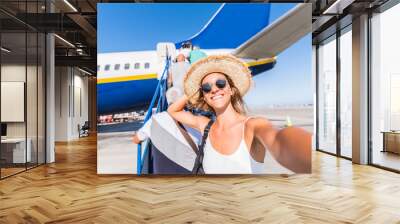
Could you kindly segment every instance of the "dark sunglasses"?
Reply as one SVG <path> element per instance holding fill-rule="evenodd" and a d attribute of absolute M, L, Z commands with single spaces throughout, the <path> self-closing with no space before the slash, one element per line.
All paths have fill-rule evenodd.
<path fill-rule="evenodd" d="M 209 83 L 206 83 L 202 84 L 200 89 L 205 93 L 207 93 L 211 92 L 212 88 L 212 85 L 214 85 Z M 226 87 L 226 82 L 228 82 L 224 79 L 219 79 L 217 80 L 216 80 L 215 84 L 217 87 L 218 88 L 222 90 L 223 89 Z"/>

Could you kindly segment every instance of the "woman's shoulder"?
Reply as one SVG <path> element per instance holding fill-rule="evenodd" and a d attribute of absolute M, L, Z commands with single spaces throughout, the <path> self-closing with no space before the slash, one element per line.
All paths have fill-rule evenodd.
<path fill-rule="evenodd" d="M 267 118 L 259 116 L 248 116 L 246 119 L 246 127 L 249 128 L 253 128 L 263 126 L 267 126 L 271 125 L 270 121 Z"/>

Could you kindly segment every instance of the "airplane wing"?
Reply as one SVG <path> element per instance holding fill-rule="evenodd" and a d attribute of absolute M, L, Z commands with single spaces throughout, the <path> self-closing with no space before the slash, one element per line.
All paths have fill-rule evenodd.
<path fill-rule="evenodd" d="M 306 35 L 311 32 L 312 24 L 312 8 L 311 3 L 301 3 L 259 32 L 235 49 L 233 54 L 240 58 L 259 59 L 263 58 L 274 57 Z"/>

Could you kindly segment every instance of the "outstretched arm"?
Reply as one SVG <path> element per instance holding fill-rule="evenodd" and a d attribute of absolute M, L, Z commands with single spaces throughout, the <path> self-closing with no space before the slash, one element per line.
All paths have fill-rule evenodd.
<path fill-rule="evenodd" d="M 257 118 L 252 122 L 254 125 L 254 133 L 257 138 L 266 146 L 277 161 L 284 166 L 296 173 L 307 173 L 311 172 L 311 134 L 303 129 L 295 127 L 290 127 L 279 130 L 273 127 L 271 123 L 266 119 L 261 118 Z"/>
<path fill-rule="evenodd" d="M 167 110 L 171 117 L 180 122 L 191 127 L 196 129 L 201 132 L 205 127 L 207 124 L 209 120 L 209 118 L 202 116 L 196 116 L 189 112 L 183 110 L 185 106 L 188 101 L 188 97 L 184 94 L 182 97 L 175 102 L 169 106 L 168 110 Z"/>

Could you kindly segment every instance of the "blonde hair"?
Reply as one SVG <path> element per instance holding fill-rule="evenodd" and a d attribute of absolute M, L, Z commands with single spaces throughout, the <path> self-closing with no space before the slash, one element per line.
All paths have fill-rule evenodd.
<path fill-rule="evenodd" d="M 238 89 L 234 84 L 230 77 L 222 73 L 219 74 L 223 74 L 226 79 L 227 80 L 229 85 L 232 90 L 233 94 L 231 97 L 230 102 L 237 113 L 244 115 L 246 114 L 246 107 L 242 97 Z M 200 89 L 199 94 L 199 96 L 193 106 L 200 109 L 213 112 L 215 115 L 215 112 L 213 108 L 207 104 L 207 103 L 204 98 L 203 92 Z M 203 79 L 208 75 L 204 76 L 200 83 L 202 83 Z"/>

